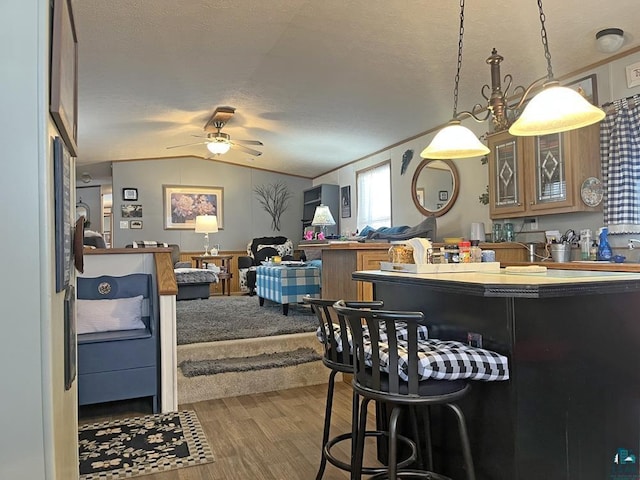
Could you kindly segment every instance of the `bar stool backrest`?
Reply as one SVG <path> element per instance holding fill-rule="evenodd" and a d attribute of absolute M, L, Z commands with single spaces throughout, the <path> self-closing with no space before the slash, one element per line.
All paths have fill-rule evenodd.
<path fill-rule="evenodd" d="M 324 351 L 324 356 L 323 360 L 326 366 L 343 371 L 351 371 L 353 368 L 353 364 L 350 345 L 352 341 L 349 326 L 344 316 L 336 313 L 333 306 L 337 301 L 307 297 L 303 297 L 303 301 L 308 304 L 311 305 L 318 319 Z M 365 308 L 372 309 L 378 309 L 383 306 L 383 302 L 379 301 L 362 302 L 356 301 L 342 302 L 352 308 L 359 309 Z"/>
<path fill-rule="evenodd" d="M 344 315 L 351 330 L 355 352 L 354 379 L 361 387 L 397 395 L 417 395 L 419 386 L 418 367 L 418 324 L 424 321 L 424 315 L 420 312 L 353 309 L 344 302 L 338 301 L 333 305 L 338 315 Z M 402 346 L 401 350 L 406 352 L 406 360 L 402 360 L 402 366 L 408 378 L 408 383 L 401 379 L 398 373 L 398 369 L 401 362 L 398 345 L 399 330 L 402 330 L 402 336 L 406 341 L 406 347 Z M 381 369 L 388 366 L 388 374 Z"/>

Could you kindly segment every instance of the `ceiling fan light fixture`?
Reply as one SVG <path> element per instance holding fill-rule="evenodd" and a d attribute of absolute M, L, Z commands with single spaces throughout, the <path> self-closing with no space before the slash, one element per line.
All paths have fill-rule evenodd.
<path fill-rule="evenodd" d="M 487 155 L 490 151 L 485 145 L 481 143 L 474 133 L 469 129 L 461 125 L 459 120 L 451 120 L 448 125 L 439 131 L 430 143 L 421 153 L 421 158 L 438 159 L 448 159 L 469 158 Z"/>
<path fill-rule="evenodd" d="M 228 140 L 224 139 L 215 139 L 208 143 L 207 144 L 207 149 L 213 154 L 224 154 L 228 152 L 231 146 Z"/>
<path fill-rule="evenodd" d="M 542 91 L 533 97 L 517 120 L 509 127 L 509 133 L 515 136 L 536 136 L 562 132 L 584 127 L 601 121 L 605 116 L 605 112 L 587 101 L 581 94 L 570 88 L 560 86 L 556 80 L 545 83 Z"/>

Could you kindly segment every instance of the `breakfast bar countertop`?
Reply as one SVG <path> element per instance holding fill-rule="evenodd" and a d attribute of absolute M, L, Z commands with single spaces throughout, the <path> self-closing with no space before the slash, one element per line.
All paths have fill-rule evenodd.
<path fill-rule="evenodd" d="M 548 298 L 575 295 L 640 291 L 640 273 L 623 272 L 549 269 L 541 273 L 525 272 L 509 273 L 503 268 L 498 272 L 476 272 L 417 274 L 373 270 L 353 272 L 352 276 L 354 280 L 422 286 L 428 287 L 436 291 L 448 291 L 488 297 Z"/>

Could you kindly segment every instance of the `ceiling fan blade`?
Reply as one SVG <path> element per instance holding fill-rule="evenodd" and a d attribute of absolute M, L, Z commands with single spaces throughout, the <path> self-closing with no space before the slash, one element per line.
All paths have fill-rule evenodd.
<path fill-rule="evenodd" d="M 250 145 L 263 146 L 263 144 L 261 141 L 255 140 L 236 140 L 234 139 L 233 141 L 238 143 L 246 145 Z"/>
<path fill-rule="evenodd" d="M 180 145 L 169 146 L 165 148 L 170 149 L 184 147 L 189 146 L 202 144 L 206 144 L 209 142 L 207 141 L 201 141 L 203 142 L 198 142 Z"/>
<path fill-rule="evenodd" d="M 237 144 L 233 142 L 230 142 L 232 148 L 243 151 L 244 152 L 254 156 L 258 156 L 262 155 L 262 152 Z"/>

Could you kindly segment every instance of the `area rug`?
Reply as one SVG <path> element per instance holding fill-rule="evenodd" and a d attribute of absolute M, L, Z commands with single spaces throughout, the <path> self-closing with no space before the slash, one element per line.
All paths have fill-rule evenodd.
<path fill-rule="evenodd" d="M 195 412 L 191 411 L 181 411 L 84 425 L 79 427 L 79 467 L 81 480 L 102 480 L 127 478 L 213 462 L 214 458 Z"/>
<path fill-rule="evenodd" d="M 263 337 L 315 331 L 318 325 L 317 318 L 308 305 L 294 304 L 290 305 L 288 316 L 282 314 L 282 305 L 268 301 L 261 307 L 257 296 L 214 296 L 207 299 L 185 300 L 176 302 L 177 341 L 178 345 L 227 340 Z"/>
<path fill-rule="evenodd" d="M 322 357 L 313 348 L 300 348 L 292 351 L 243 357 L 226 358 L 215 360 L 210 359 L 204 360 L 186 360 L 180 363 L 180 367 L 183 373 L 187 377 L 191 377 L 205 375 L 211 375 L 228 372 L 241 372 L 245 371 L 278 368 L 298 365 L 320 360 Z"/>

